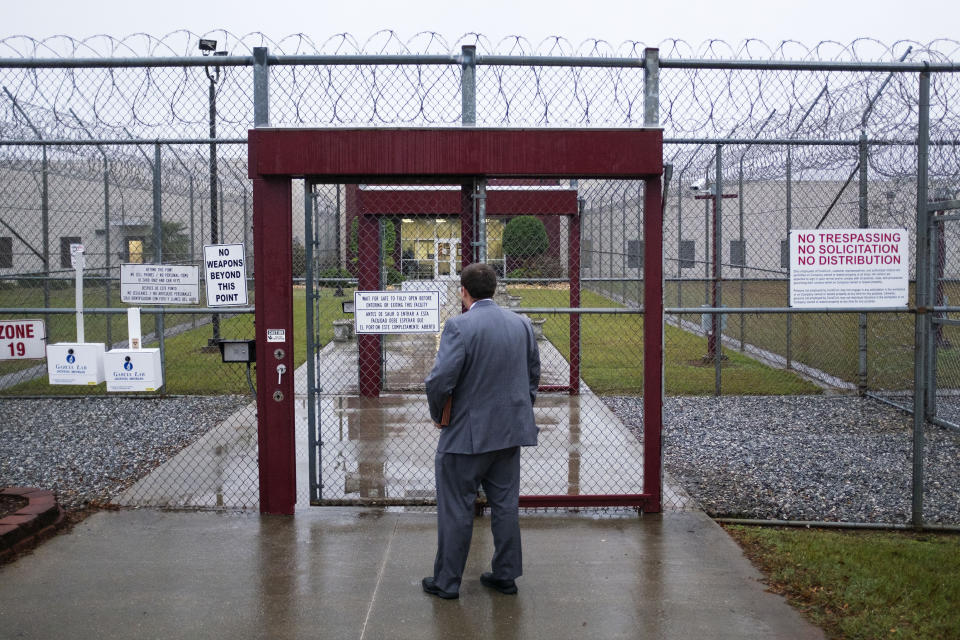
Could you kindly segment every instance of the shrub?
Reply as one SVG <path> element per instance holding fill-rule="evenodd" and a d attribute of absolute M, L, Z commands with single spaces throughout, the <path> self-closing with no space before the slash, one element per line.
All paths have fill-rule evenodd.
<path fill-rule="evenodd" d="M 505 225 L 502 242 L 504 254 L 514 258 L 528 258 L 545 253 L 549 247 L 549 239 L 543 222 L 534 216 L 526 215 L 513 218 Z"/>

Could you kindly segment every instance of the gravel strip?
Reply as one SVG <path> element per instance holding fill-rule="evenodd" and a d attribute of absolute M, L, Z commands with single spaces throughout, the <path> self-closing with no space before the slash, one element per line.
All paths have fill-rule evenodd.
<path fill-rule="evenodd" d="M 911 518 L 912 417 L 877 401 L 844 396 L 732 397 L 673 397 L 665 399 L 663 446 L 665 470 L 712 516 L 792 520 L 907 523 Z M 927 523 L 960 524 L 960 431 L 928 425 L 925 431 L 925 464 L 924 519 Z M 609 406 L 639 438 L 642 427 L 642 399 L 633 397 L 604 398 Z"/>
<path fill-rule="evenodd" d="M 664 402 L 664 468 L 709 515 L 772 519 L 899 523 L 910 522 L 913 418 L 878 401 L 843 396 L 735 397 L 670 397 Z M 29 400 L 0 400 L 0 485 L 28 485 L 53 490 L 64 508 L 81 508 L 90 501 L 106 502 L 251 401 L 243 395 L 154 399 L 108 398 Z M 925 520 L 930 523 L 960 524 L 960 431 L 928 425 L 925 431 Z M 642 427 L 642 398 L 609 396 L 605 402 L 639 438 Z"/>
<path fill-rule="evenodd" d="M 30 486 L 53 490 L 61 506 L 68 509 L 81 508 L 90 501 L 106 502 L 252 400 L 243 396 L 205 396 L 156 399 L 110 398 L 20 400 L 0 399 L 0 486 Z"/>

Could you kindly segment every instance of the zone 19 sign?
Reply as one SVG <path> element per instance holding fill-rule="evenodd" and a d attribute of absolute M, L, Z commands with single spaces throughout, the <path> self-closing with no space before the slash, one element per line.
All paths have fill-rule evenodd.
<path fill-rule="evenodd" d="M 45 328 L 42 320 L 17 320 L 13 321 L 0 321 L 0 360 L 23 359 L 41 359 L 45 357 Z"/>

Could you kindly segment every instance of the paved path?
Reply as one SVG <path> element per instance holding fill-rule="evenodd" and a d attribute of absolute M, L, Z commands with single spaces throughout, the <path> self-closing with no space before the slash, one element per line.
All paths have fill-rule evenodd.
<path fill-rule="evenodd" d="M 413 639 L 496 638 L 529 640 L 583 638 L 822 640 L 823 634 L 804 620 L 779 597 L 766 592 L 757 574 L 732 540 L 704 514 L 694 512 L 607 519 L 570 515 L 524 516 L 524 576 L 518 580 L 519 595 L 505 596 L 482 587 L 477 576 L 487 569 L 493 546 L 487 518 L 478 518 L 460 600 L 444 601 L 423 594 L 418 581 L 431 571 L 435 546 L 435 515 L 352 508 L 308 508 L 291 517 L 209 512 L 172 512 L 147 509 L 101 512 L 0 571 L 0 626 L 4 637 L 94 639 L 110 638 L 225 639 Z"/>

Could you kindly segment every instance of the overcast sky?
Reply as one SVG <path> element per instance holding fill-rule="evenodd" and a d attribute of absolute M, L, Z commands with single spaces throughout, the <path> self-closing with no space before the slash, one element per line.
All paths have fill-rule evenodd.
<path fill-rule="evenodd" d="M 320 42 L 335 33 L 349 32 L 361 42 L 382 28 L 394 29 L 403 40 L 425 30 L 438 32 L 450 43 L 469 31 L 484 34 L 494 43 L 504 36 L 523 35 L 534 44 L 551 35 L 562 35 L 576 45 L 591 37 L 605 40 L 616 46 L 629 39 L 653 45 L 671 37 L 697 44 L 715 38 L 734 43 L 753 37 L 772 44 L 789 38 L 810 45 L 829 39 L 847 43 L 858 37 L 872 37 L 887 43 L 905 39 L 927 42 L 937 38 L 959 38 L 960 4 L 955 0 L 723 0 L 652 1 L 644 0 L 483 0 L 477 2 L 426 0 L 156 0 L 150 3 L 127 0 L 43 0 L 35 3 L 21 0 L 5 3 L 0 36 L 27 35 L 37 38 L 60 34 L 83 37 L 99 34 L 123 36 L 143 31 L 157 37 L 182 28 L 199 33 L 222 28 L 238 35 L 260 31 L 275 39 L 301 32 Z"/>

